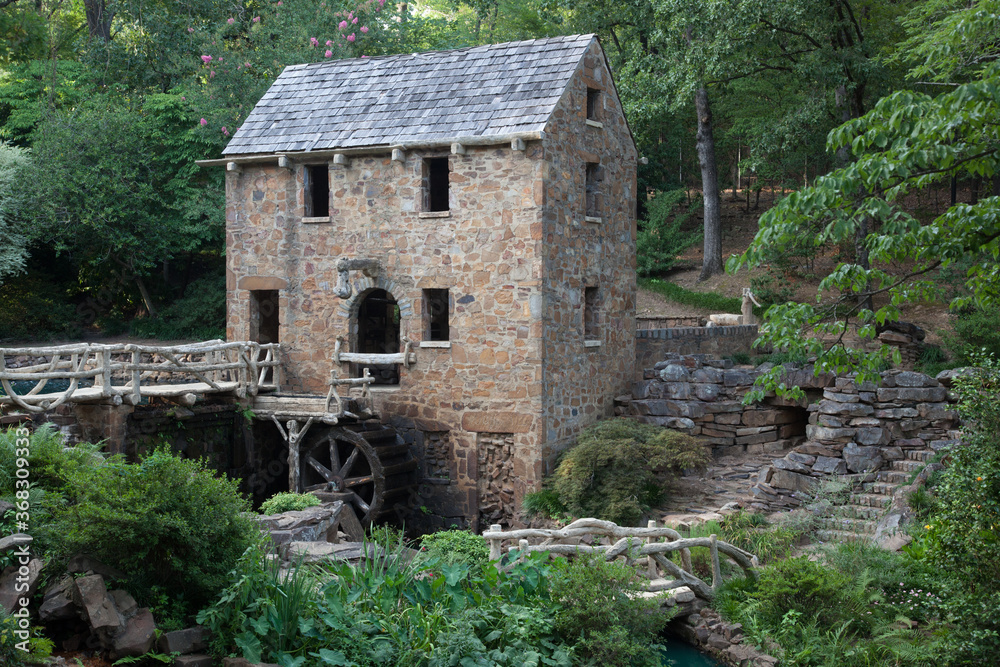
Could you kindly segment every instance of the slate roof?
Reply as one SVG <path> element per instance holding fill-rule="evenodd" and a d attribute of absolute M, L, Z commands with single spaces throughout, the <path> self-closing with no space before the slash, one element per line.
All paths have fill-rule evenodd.
<path fill-rule="evenodd" d="M 287 67 L 267 91 L 223 151 L 224 156 L 393 145 L 405 142 L 444 140 L 458 137 L 500 135 L 542 130 L 594 35 L 576 35 L 433 52 L 370 58 L 349 59 Z"/>

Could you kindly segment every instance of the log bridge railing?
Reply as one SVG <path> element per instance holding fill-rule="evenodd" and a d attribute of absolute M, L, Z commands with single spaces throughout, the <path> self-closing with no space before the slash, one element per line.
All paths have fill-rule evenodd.
<path fill-rule="evenodd" d="M 199 395 L 214 393 L 231 393 L 243 399 L 264 391 L 277 391 L 281 385 L 280 344 L 258 344 L 252 341 L 226 342 L 217 340 L 177 346 L 153 346 L 134 344 L 73 344 L 60 346 L 25 348 L 0 348 L 0 385 L 5 395 L 0 396 L 0 406 L 12 405 L 27 412 L 36 413 L 52 409 L 64 403 L 109 402 L 115 405 L 127 404 L 136 405 L 145 397 L 161 397 L 192 406 Z M 20 356 L 45 359 L 40 363 L 19 367 L 9 367 L 8 359 Z M 35 382 L 34 386 L 25 393 L 18 393 L 11 383 L 18 381 Z M 69 381 L 67 388 L 44 391 L 50 381 Z"/>
<path fill-rule="evenodd" d="M 647 528 L 635 528 L 619 526 L 613 522 L 583 517 L 560 529 L 527 529 L 504 531 L 500 525 L 492 525 L 483 535 L 490 545 L 490 558 L 500 568 L 504 542 L 512 543 L 507 549 L 521 557 L 532 552 L 544 552 L 567 556 L 586 554 L 598 554 L 606 560 L 622 557 L 631 565 L 642 559 L 647 563 L 642 575 L 650 580 L 647 591 L 667 591 L 686 586 L 703 600 L 712 600 L 723 583 L 720 555 L 725 555 L 740 567 L 747 575 L 756 577 L 757 558 L 752 554 L 721 540 L 715 534 L 708 537 L 685 538 L 669 527 L 657 527 L 655 521 L 650 521 Z M 690 552 L 691 548 L 709 548 L 713 577 L 710 585 L 693 573 Z M 588 536 L 613 540 L 612 544 L 581 544 L 580 539 Z M 673 562 L 667 555 L 674 552 L 680 552 L 680 564 Z M 529 543 L 531 539 L 543 541 L 535 544 Z M 559 543 L 567 539 L 574 543 Z"/>

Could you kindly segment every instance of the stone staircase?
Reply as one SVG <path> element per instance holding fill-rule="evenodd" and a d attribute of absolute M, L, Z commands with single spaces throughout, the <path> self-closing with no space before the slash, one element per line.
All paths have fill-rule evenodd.
<path fill-rule="evenodd" d="M 904 450 L 904 459 L 889 462 L 888 467 L 879 470 L 875 481 L 862 482 L 850 495 L 845 503 L 833 506 L 827 515 L 819 520 L 815 538 L 820 541 L 830 543 L 872 540 L 883 512 L 891 506 L 893 495 L 898 487 L 906 485 L 914 474 L 919 472 L 936 453 L 931 449 Z"/>

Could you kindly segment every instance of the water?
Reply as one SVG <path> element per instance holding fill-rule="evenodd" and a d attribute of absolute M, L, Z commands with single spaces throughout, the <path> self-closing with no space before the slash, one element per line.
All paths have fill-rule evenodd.
<path fill-rule="evenodd" d="M 57 379 L 55 380 L 49 380 L 43 389 L 41 393 L 52 393 L 64 391 L 69 388 L 70 382 L 68 379 Z M 25 394 L 37 385 L 37 381 L 13 380 L 11 383 L 12 388 L 16 394 L 21 395 Z M 87 379 L 79 382 L 77 387 L 92 386 L 92 380 Z M 4 390 L 0 387 L 0 395 L 5 395 Z"/>
<path fill-rule="evenodd" d="M 666 647 L 663 654 L 667 659 L 668 664 L 672 663 L 674 667 L 722 667 L 723 663 L 719 662 L 712 658 L 700 652 L 691 645 L 679 640 L 668 637 L 663 637 L 663 642 Z"/>

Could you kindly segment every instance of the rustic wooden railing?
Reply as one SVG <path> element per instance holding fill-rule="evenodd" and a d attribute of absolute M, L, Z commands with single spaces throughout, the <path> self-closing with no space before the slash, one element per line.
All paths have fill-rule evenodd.
<path fill-rule="evenodd" d="M 17 348 L 0 348 L 0 385 L 5 395 L 0 395 L 0 405 L 14 405 L 23 410 L 35 413 L 53 409 L 66 402 L 103 402 L 137 404 L 145 397 L 161 397 L 192 405 L 199 395 L 213 393 L 232 393 L 242 399 L 264 390 L 277 391 L 281 384 L 280 345 L 246 341 L 229 343 L 218 340 L 177 346 L 75 344 L 47 347 Z M 9 359 L 24 356 L 45 360 L 28 366 L 10 367 Z M 47 392 L 43 391 L 50 381 L 69 381 L 68 387 Z M 35 382 L 28 392 L 17 393 L 12 382 Z"/>
<path fill-rule="evenodd" d="M 500 525 L 492 525 L 482 535 L 490 544 L 490 559 L 500 566 L 504 543 L 509 542 L 508 551 L 522 555 L 533 552 L 545 552 L 567 556 L 586 554 L 600 554 L 606 561 L 621 557 L 631 564 L 640 559 L 646 559 L 645 577 L 651 580 L 649 591 L 666 591 L 685 586 L 702 599 L 713 600 L 723 581 L 720 554 L 727 556 L 749 576 L 756 577 L 757 558 L 752 554 L 721 540 L 715 534 L 709 537 L 685 538 L 669 527 L 656 527 L 656 522 L 650 521 L 648 528 L 635 528 L 619 526 L 613 522 L 583 517 L 560 529 L 527 529 L 504 531 Z M 708 584 L 692 572 L 690 553 L 691 548 L 709 548 L 712 568 L 712 582 Z M 587 536 L 614 539 L 613 544 L 580 544 L 579 539 Z M 679 551 L 681 563 L 675 563 L 666 555 Z M 561 540 L 573 540 L 573 544 L 558 543 Z M 531 539 L 544 540 L 537 544 L 530 544 Z M 666 573 L 673 578 L 666 580 Z"/>

